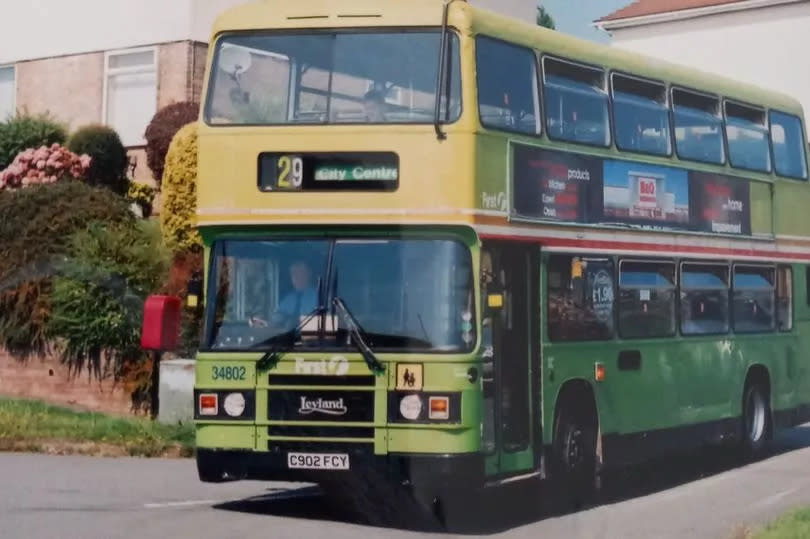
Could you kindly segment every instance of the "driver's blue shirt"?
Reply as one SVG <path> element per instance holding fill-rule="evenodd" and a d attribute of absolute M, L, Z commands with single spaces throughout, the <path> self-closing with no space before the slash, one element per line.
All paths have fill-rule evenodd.
<path fill-rule="evenodd" d="M 279 304 L 277 311 L 278 313 L 288 317 L 292 317 L 296 322 L 302 317 L 312 312 L 318 306 L 318 294 L 315 288 L 310 287 L 299 291 L 294 291 L 287 294 L 285 296 Z"/>

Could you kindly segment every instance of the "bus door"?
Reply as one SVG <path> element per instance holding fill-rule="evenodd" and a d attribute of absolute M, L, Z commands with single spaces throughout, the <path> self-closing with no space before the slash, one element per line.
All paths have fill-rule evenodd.
<path fill-rule="evenodd" d="M 540 444 L 540 438 L 533 427 L 539 419 L 539 412 L 536 407 L 540 401 L 539 388 L 539 341 L 537 334 L 539 311 L 539 251 L 526 245 L 503 243 L 484 244 L 482 252 L 482 283 L 484 318 L 483 338 L 484 362 L 484 381 L 483 446 L 487 456 L 487 474 L 495 478 L 530 472 L 538 468 L 539 459 L 535 458 L 534 443 Z"/>

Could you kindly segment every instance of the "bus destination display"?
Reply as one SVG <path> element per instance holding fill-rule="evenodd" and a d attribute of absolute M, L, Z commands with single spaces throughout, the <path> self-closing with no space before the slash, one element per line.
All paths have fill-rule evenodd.
<path fill-rule="evenodd" d="M 336 191 L 341 190 L 364 191 L 394 191 L 399 185 L 399 159 L 395 153 L 386 152 L 364 153 L 315 153 L 267 152 L 259 155 L 259 188 L 263 191 Z"/>
<path fill-rule="evenodd" d="M 667 230 L 687 230 L 732 235 L 751 235 L 750 186 L 748 180 L 642 163 L 583 156 L 514 144 L 513 161 L 514 214 L 519 218 L 599 224 L 623 224 L 645 228 Z"/>

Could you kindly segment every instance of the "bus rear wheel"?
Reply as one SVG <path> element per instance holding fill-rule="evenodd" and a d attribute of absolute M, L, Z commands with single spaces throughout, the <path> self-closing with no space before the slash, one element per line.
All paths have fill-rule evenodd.
<path fill-rule="evenodd" d="M 595 417 L 582 407 L 569 404 L 562 407 L 558 413 L 555 425 L 553 449 L 554 465 L 552 472 L 555 486 L 554 492 L 562 495 L 560 501 L 568 508 L 578 509 L 594 501 L 597 493 L 598 478 L 597 473 L 597 430 Z"/>
<path fill-rule="evenodd" d="M 760 453 L 765 446 L 770 426 L 770 412 L 767 393 L 760 383 L 752 382 L 746 385 L 743 398 L 743 451 L 750 456 L 754 456 Z"/>

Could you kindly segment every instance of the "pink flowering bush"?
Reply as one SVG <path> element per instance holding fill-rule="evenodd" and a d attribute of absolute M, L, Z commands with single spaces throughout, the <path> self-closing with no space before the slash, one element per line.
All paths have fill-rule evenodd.
<path fill-rule="evenodd" d="M 77 179 L 84 177 L 91 165 L 91 157 L 85 154 L 80 156 L 70 151 L 59 144 L 55 143 L 49 147 L 43 146 L 37 149 L 28 149 L 18 154 L 10 166 L 0 173 L 0 190 L 8 189 L 13 190 L 33 185 L 54 183 L 62 179 L 71 177 Z"/>

